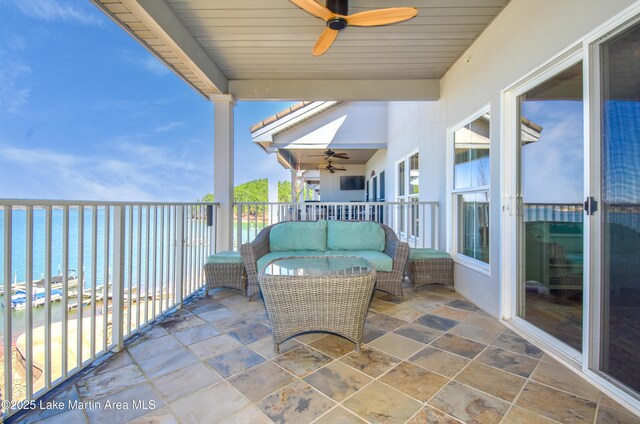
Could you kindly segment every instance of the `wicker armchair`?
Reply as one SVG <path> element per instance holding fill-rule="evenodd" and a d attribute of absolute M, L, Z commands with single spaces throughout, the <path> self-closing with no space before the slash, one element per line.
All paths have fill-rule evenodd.
<path fill-rule="evenodd" d="M 377 223 L 382 227 L 385 232 L 385 246 L 384 253 L 393 258 L 393 266 L 391 272 L 387 272 L 377 271 L 376 276 L 375 289 L 383 291 L 403 299 L 402 288 L 404 269 L 409 253 L 409 245 L 399 239 L 393 230 L 385 224 Z M 241 245 L 241 252 L 247 275 L 248 284 L 247 289 L 247 294 L 250 298 L 259 291 L 257 263 L 258 259 L 270 252 L 269 243 L 269 234 L 273 226 L 280 224 L 274 224 L 263 229 L 252 242 Z M 344 221 L 347 222 L 359 222 L 357 221 Z M 348 256 L 348 250 L 345 254 Z"/>

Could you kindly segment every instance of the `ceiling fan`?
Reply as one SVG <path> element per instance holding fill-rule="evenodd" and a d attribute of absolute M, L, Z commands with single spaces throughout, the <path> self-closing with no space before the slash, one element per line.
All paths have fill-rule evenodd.
<path fill-rule="evenodd" d="M 325 166 L 325 169 L 329 171 L 332 174 L 336 172 L 337 171 L 346 171 L 346 168 L 336 167 L 331 164 L 331 161 L 328 161 L 328 165 Z"/>
<path fill-rule="evenodd" d="M 331 158 L 343 159 L 347 160 L 350 159 L 348 155 L 348 153 L 337 153 L 330 149 L 328 149 L 324 151 L 322 155 L 309 155 L 312 157 L 316 157 L 323 156 L 325 160 L 327 160 Z"/>
<path fill-rule="evenodd" d="M 295 4 L 312 15 L 317 17 L 325 21 L 326 27 L 318 39 L 312 51 L 314 56 L 319 56 L 326 52 L 335 40 L 339 32 L 349 26 L 373 26 L 386 25 L 401 22 L 412 18 L 417 15 L 417 9 L 413 7 L 398 7 L 374 10 L 356 13 L 351 15 L 348 14 L 348 0 L 326 0 L 326 7 L 318 3 L 314 0 L 290 0 Z"/>

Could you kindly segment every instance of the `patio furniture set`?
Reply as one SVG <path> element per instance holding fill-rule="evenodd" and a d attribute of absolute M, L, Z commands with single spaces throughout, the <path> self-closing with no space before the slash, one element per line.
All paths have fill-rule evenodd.
<path fill-rule="evenodd" d="M 405 276 L 410 277 L 414 290 L 427 284 L 447 284 L 453 292 L 453 261 L 447 253 L 431 249 L 410 249 L 408 244 L 399 240 L 393 230 L 384 224 L 368 221 L 319 221 L 281 222 L 264 228 L 253 241 L 242 245 L 239 252 L 221 252 L 209 257 L 205 263 L 206 291 L 218 287 L 228 287 L 240 290 L 250 298 L 261 291 L 273 333 L 274 351 L 278 353 L 280 344 L 291 337 L 305 332 L 320 331 L 335 333 L 353 341 L 359 351 L 368 307 L 374 288 L 402 298 L 402 286 Z"/>

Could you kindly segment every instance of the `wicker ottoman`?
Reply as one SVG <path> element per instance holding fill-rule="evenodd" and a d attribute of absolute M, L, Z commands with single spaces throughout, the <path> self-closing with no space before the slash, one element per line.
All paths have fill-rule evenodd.
<path fill-rule="evenodd" d="M 245 296 L 247 292 L 247 282 L 245 268 L 241 256 L 239 252 L 221 252 L 208 257 L 205 263 L 204 267 L 206 283 L 206 293 L 213 288 L 217 288 L 221 287 L 237 289 L 242 291 Z"/>
<path fill-rule="evenodd" d="M 443 284 L 449 286 L 451 291 L 455 291 L 453 276 L 453 261 L 448 253 L 429 248 L 419 249 L 411 248 L 405 268 L 405 272 L 409 277 L 413 285 L 414 291 L 419 287 L 430 284 Z"/>

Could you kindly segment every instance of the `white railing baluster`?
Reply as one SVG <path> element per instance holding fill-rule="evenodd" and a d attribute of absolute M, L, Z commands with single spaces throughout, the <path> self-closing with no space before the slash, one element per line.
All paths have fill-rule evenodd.
<path fill-rule="evenodd" d="M 136 286 L 136 330 L 140 330 L 141 318 L 140 320 L 141 312 L 141 289 L 142 267 L 142 206 L 138 206 L 137 209 L 137 269 L 136 279 L 137 277 Z"/>
<path fill-rule="evenodd" d="M 440 221 L 439 203 L 435 202 L 436 203 L 432 203 L 432 212 L 435 217 L 434 220 L 433 228 L 434 234 L 434 248 L 439 250 L 439 239 Z"/>
<path fill-rule="evenodd" d="M 92 239 L 91 264 L 91 315 L 90 320 L 91 324 L 90 341 L 90 349 L 91 359 L 95 359 L 96 353 L 97 307 L 96 303 L 97 301 L 97 254 L 98 232 L 98 207 L 94 205 L 92 208 L 92 228 L 91 235 Z"/>
<path fill-rule="evenodd" d="M 11 402 L 13 398 L 13 370 L 12 361 L 13 357 L 12 346 L 12 317 L 11 313 L 12 309 L 10 306 L 12 295 L 12 206 L 4 206 L 4 264 L 4 295 L 5 299 L 4 318 L 4 385 L 2 393 L 3 400 Z M 11 409 L 3 407 L 2 409 L 6 410 Z"/>
<path fill-rule="evenodd" d="M 26 367 L 25 371 L 26 389 L 26 399 L 29 400 L 33 399 L 33 301 L 33 254 L 34 250 L 33 243 L 33 226 L 34 222 L 33 215 L 33 205 L 28 205 L 26 211 L 26 231 L 25 272 L 26 293 L 27 305 L 25 313 L 26 357 Z M 5 305 L 5 309 L 9 309 Z"/>
<path fill-rule="evenodd" d="M 109 303 L 110 274 L 109 270 L 110 260 L 110 206 L 106 205 L 104 209 L 104 270 L 103 293 L 103 351 L 107 350 L 109 345 L 108 340 L 108 327 Z"/>
<path fill-rule="evenodd" d="M 63 205 L 63 224 L 62 241 L 63 245 L 62 254 L 62 317 L 61 352 L 61 374 L 63 378 L 66 378 L 68 371 L 68 309 L 69 287 L 68 275 L 69 271 L 69 262 L 68 258 L 69 250 L 69 205 Z"/>
<path fill-rule="evenodd" d="M 242 223 L 243 208 L 243 204 L 237 204 L 236 207 L 236 235 L 237 233 L 235 250 L 240 252 L 240 247 L 243 242 L 242 235 L 243 221 Z"/>
<path fill-rule="evenodd" d="M 128 247 L 126 248 L 127 254 L 127 271 L 128 271 L 126 279 L 126 301 L 125 305 L 126 313 L 127 330 L 125 334 L 127 335 L 131 334 L 132 328 L 132 313 L 133 309 L 132 294 L 133 286 L 132 282 L 133 276 L 133 219 L 134 215 L 133 210 L 133 206 L 128 206 L 128 228 L 125 239 L 128 239 Z"/>
<path fill-rule="evenodd" d="M 161 205 L 160 214 L 160 224 L 159 245 L 160 249 L 159 260 L 159 283 L 160 287 L 159 294 L 159 308 L 160 312 L 163 312 L 164 284 L 164 244 L 165 222 L 164 213 L 165 207 Z"/>
<path fill-rule="evenodd" d="M 169 296 L 167 298 L 167 310 L 174 306 L 176 297 L 175 292 L 175 262 L 176 240 L 176 233 L 175 206 L 169 206 L 169 231 L 170 237 L 168 241 L 168 247 L 167 276 L 167 283 Z"/>
<path fill-rule="evenodd" d="M 145 247 L 145 283 L 144 287 L 145 293 L 144 300 L 145 298 L 145 313 L 144 322 L 145 326 L 148 322 L 149 308 L 149 296 L 150 260 L 149 256 L 150 254 L 150 246 L 151 242 L 150 229 L 151 206 L 146 206 L 146 227 L 145 236 L 146 240 Z"/>
<path fill-rule="evenodd" d="M 51 342 L 52 338 L 51 331 L 51 296 L 52 262 L 52 208 L 49 204 L 45 209 L 45 303 L 44 307 L 45 321 L 45 388 L 50 389 L 52 380 L 51 371 L 52 354 L 51 356 Z"/>
<path fill-rule="evenodd" d="M 184 207 L 177 207 L 176 221 L 176 228 L 175 267 L 174 265 L 175 272 L 176 288 L 175 293 L 177 307 L 182 308 L 184 284 L 183 264 L 184 256 L 183 258 L 184 248 Z"/>
<path fill-rule="evenodd" d="M 124 334 L 124 298 L 125 276 L 125 227 L 126 213 L 125 206 L 114 206 L 114 215 L 113 260 L 113 296 L 112 303 L 113 307 L 112 314 L 112 338 L 115 351 L 121 351 L 123 347 Z"/>
<path fill-rule="evenodd" d="M 152 285 L 152 319 L 154 319 L 156 315 L 157 281 L 157 267 L 158 245 L 157 240 L 158 216 L 158 212 L 157 210 L 158 206 L 154 206 L 153 221 L 154 222 L 153 229 L 153 248 Z"/>
<path fill-rule="evenodd" d="M 78 208 L 78 254 L 77 273 L 76 277 L 78 282 L 77 289 L 77 299 L 76 332 L 77 339 L 76 354 L 76 368 L 78 369 L 82 368 L 83 359 L 83 354 L 82 350 L 83 344 L 83 307 L 84 285 L 84 211 L 84 206 L 80 205 Z"/>

